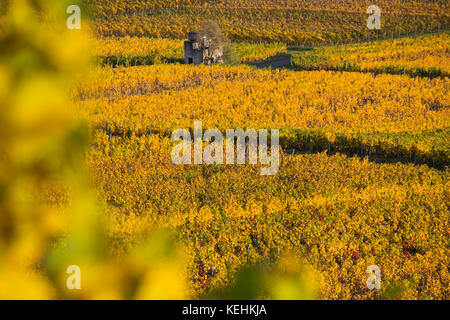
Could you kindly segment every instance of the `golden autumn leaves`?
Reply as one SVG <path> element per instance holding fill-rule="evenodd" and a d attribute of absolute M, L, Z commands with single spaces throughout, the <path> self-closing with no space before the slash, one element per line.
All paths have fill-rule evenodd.
<path fill-rule="evenodd" d="M 128 36 L 183 39 L 192 28 L 198 28 L 203 21 L 213 20 L 217 21 L 228 38 L 237 41 L 263 41 L 313 45 L 331 43 L 352 42 L 367 38 L 368 32 L 365 22 L 368 16 L 365 10 L 374 3 L 368 1 L 362 2 L 357 0 L 341 2 L 317 1 L 290 1 L 281 3 L 273 0 L 263 1 L 240 0 L 240 1 L 231 0 L 209 3 L 205 1 L 107 1 L 103 0 L 92 4 L 95 15 L 94 23 L 99 34 L 106 37 L 117 36 Z M 448 16 L 443 9 L 448 5 L 443 0 L 430 2 L 417 1 L 411 2 L 384 0 L 376 3 L 386 14 L 383 18 L 383 28 L 378 36 L 396 34 L 408 34 L 416 31 L 443 30 L 448 24 Z M 374 32 L 372 38 L 377 36 Z"/>
<path fill-rule="evenodd" d="M 58 1 L 30 1 L 22 0 L 6 21 L 12 28 L 2 28 L 0 39 L 0 98 L 2 102 L 0 140 L 2 151 L 1 165 L 0 296 L 7 298 L 141 298 L 178 299 L 203 296 L 238 297 L 246 283 L 239 280 L 239 268 L 262 262 L 262 269 L 250 270 L 261 287 L 244 298 L 366 298 L 389 297 L 392 288 L 402 288 L 397 298 L 448 298 L 448 171 L 410 164 L 380 164 L 340 155 L 281 155 L 280 173 L 273 177 L 260 177 L 257 168 L 234 166 L 175 167 L 170 160 L 171 141 L 163 136 L 173 128 L 189 126 L 196 117 L 212 127 L 267 127 L 324 131 L 314 142 L 315 136 L 293 135 L 293 146 L 336 142 L 342 133 L 345 139 L 360 134 L 396 135 L 425 153 L 435 146 L 447 158 L 445 143 L 448 139 L 448 78 L 423 79 L 386 75 L 376 76 L 358 73 L 257 71 L 250 67 L 198 67 L 160 65 L 142 68 L 97 70 L 71 89 L 75 108 L 69 107 L 68 83 L 83 64 L 84 38 L 56 32 L 36 19 L 36 12 Z M 383 273 L 383 290 L 378 293 L 365 291 L 366 267 L 373 264 L 379 264 Z M 66 291 L 66 266 L 79 264 L 82 274 L 81 291 Z M 87 120 L 93 136 L 88 149 L 84 149 L 86 132 L 77 120 Z M 115 13 L 128 10 L 129 2 L 115 2 Z M 386 143 L 386 151 L 396 150 L 401 144 L 389 138 Z M 167 29 L 168 35 L 185 29 L 181 23 Z M 175 236 L 153 231 L 156 226 L 173 231 Z M 173 42 L 163 40 L 157 44 L 171 50 Z M 365 144 L 377 148 L 377 141 L 369 137 Z M 442 133 L 438 135 L 420 136 L 424 130 Z M 114 52 L 121 44 L 113 41 L 109 44 Z M 285 33 L 276 31 L 269 36 L 277 38 Z M 117 24 L 128 31 L 123 21 Z M 88 192 L 91 182 L 95 191 Z M 86 167 L 90 175 L 82 174 Z"/>

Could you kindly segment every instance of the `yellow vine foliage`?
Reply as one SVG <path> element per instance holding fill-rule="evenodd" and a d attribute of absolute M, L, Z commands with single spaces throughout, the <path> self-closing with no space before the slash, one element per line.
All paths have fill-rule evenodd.
<path fill-rule="evenodd" d="M 63 18 L 67 1 L 15 0 L 7 14 L 0 18 L 0 149 L 0 298 L 176 299 L 204 297 L 296 299 L 302 298 L 351 299 L 400 298 L 407 299 L 449 299 L 449 190 L 448 175 L 449 81 L 447 77 L 430 78 L 317 71 L 307 72 L 260 70 L 248 67 L 160 65 L 134 68 L 97 68 L 87 76 L 77 74 L 85 70 L 86 49 L 94 46 L 83 32 L 66 30 Z M 102 34 L 180 35 L 189 29 L 186 16 L 225 13 L 227 32 L 249 39 L 327 40 L 320 29 L 330 21 L 321 21 L 303 32 L 288 16 L 299 18 L 305 8 L 310 22 L 325 10 L 351 13 L 364 7 L 365 1 L 332 2 L 285 1 L 283 9 L 275 0 L 261 2 L 270 14 L 263 15 L 253 1 L 97 1 L 97 26 Z M 192 127 L 194 120 L 202 120 L 205 128 L 273 128 L 290 129 L 287 143 L 306 148 L 322 143 L 334 144 L 342 136 L 356 147 L 385 148 L 384 161 L 403 144 L 414 146 L 414 158 L 438 150 L 444 167 L 440 170 L 411 163 L 379 164 L 361 158 L 321 153 L 301 155 L 282 153 L 279 174 L 267 177 L 259 175 L 259 166 L 174 166 L 169 156 L 174 143 L 167 137 L 174 128 Z M 103 39 L 99 55 L 131 55 L 176 49 L 180 41 L 126 38 L 127 45 L 121 39 Z M 391 13 L 417 12 L 413 5 L 423 5 L 424 17 L 439 21 L 446 2 L 406 2 L 378 1 L 382 5 L 399 4 L 389 9 Z M 382 271 L 382 291 L 366 290 L 366 266 L 378 264 Z M 80 265 L 82 272 L 82 291 L 66 290 L 67 266 Z M 428 46 L 420 63 L 441 65 L 448 52 Z M 367 57 L 374 61 L 394 61 L 396 56 L 365 52 L 361 58 L 356 51 L 347 58 L 359 63 Z M 146 11 L 171 7 L 176 14 L 145 17 Z M 250 295 L 241 296 L 246 276 L 257 279 Z M 407 58 L 421 53 L 407 48 L 400 65 L 411 68 Z M 343 30 L 331 39 L 353 38 L 352 30 Z M 123 16 L 99 25 L 110 12 Z M 261 58 L 245 48 L 250 60 Z M 87 143 L 85 121 L 93 138 Z M 402 28 L 413 26 L 408 18 Z M 322 134 L 305 136 L 305 131 Z"/>
<path fill-rule="evenodd" d="M 450 73 L 450 69 L 448 62 L 450 59 L 450 54 L 448 48 L 450 41 L 450 34 L 447 32 L 443 33 L 419 36 L 417 37 L 407 37 L 366 43 L 337 46 L 329 46 L 320 48 L 316 48 L 310 51 L 304 51 L 294 54 L 294 61 L 300 68 L 315 69 L 313 68 L 326 69 L 343 69 L 349 71 L 357 71 L 387 73 L 402 74 L 409 74 L 413 76 L 420 76 L 431 77 L 435 76 L 448 77 Z"/>
<path fill-rule="evenodd" d="M 108 206 L 90 188 L 91 182 L 85 171 L 89 153 L 86 158 L 87 134 L 85 123 L 74 110 L 69 91 L 72 82 L 78 81 L 87 67 L 85 59 L 92 44 L 86 31 L 68 31 L 65 22 L 65 10 L 69 2 L 58 0 L 17 0 L 9 3 L 9 8 L 1 22 L 0 47 L 0 118 L 2 125 L 0 129 L 0 246 L 0 299 L 181 299 L 198 296 L 198 292 L 188 285 L 188 257 L 183 249 L 184 244 L 177 241 L 171 233 L 155 229 L 159 225 L 151 224 L 135 228 L 132 217 L 120 221 L 120 230 L 133 230 L 134 243 L 125 238 L 116 238 L 112 232 L 118 226 L 109 222 L 114 215 L 110 214 Z M 71 290 L 67 286 L 68 266 L 81 267 L 81 290 Z M 264 291 L 270 296 L 295 297 L 313 294 L 312 286 L 305 286 L 310 291 Z M 288 269 L 285 273 L 287 277 L 297 277 L 302 271 Z M 279 263 L 280 269 L 289 262 Z M 265 273 L 260 278 L 272 276 Z M 90 30 L 86 23 L 83 28 Z"/>
<path fill-rule="evenodd" d="M 46 274 L 50 269 L 43 271 L 44 260 L 58 238 L 66 232 L 67 222 L 64 216 L 54 208 L 50 208 L 43 203 L 40 190 L 57 177 L 71 179 L 72 183 L 68 187 L 78 190 L 83 183 L 74 173 L 77 162 L 82 161 L 82 132 L 67 106 L 69 102 L 68 89 L 76 70 L 83 70 L 83 63 L 78 56 L 86 56 L 86 52 L 80 44 L 85 41 L 81 34 L 68 33 L 60 12 L 64 12 L 63 4 L 45 1 L 30 1 L 22 0 L 10 2 L 8 13 L 3 16 L 0 51 L 0 92 L 2 129 L 0 133 L 1 155 L 1 178 L 0 187 L 2 196 L 0 202 L 1 219 L 0 262 L 0 297 L 5 298 L 50 298 L 57 295 L 56 288 Z M 90 206 L 87 198 L 84 209 Z M 90 225 L 88 218 L 85 225 Z"/>
<path fill-rule="evenodd" d="M 448 2 L 443 0 L 435 1 L 402 1 L 398 0 L 360 1 L 356 0 L 346 1 L 258 1 L 247 0 L 243 1 L 150 1 L 115 1 L 103 0 L 90 2 L 95 13 L 93 21 L 99 34 L 103 36 L 130 36 L 164 38 L 185 38 L 187 32 L 200 26 L 203 21 L 216 20 L 223 29 L 226 36 L 233 40 L 281 42 L 301 44 L 317 44 L 355 41 L 367 38 L 368 32 L 365 22 L 368 16 L 365 12 L 369 6 L 376 4 L 381 8 L 383 17 L 383 31 L 368 33 L 372 37 L 377 35 L 406 34 L 448 28 Z"/>
<path fill-rule="evenodd" d="M 66 29 L 64 15 L 68 3 L 59 1 L 38 1 L 18 0 L 11 3 L 3 26 L 5 30 L 0 40 L 0 92 L 2 128 L 0 134 L 1 149 L 0 202 L 1 217 L 0 242 L 0 297 L 7 299 L 32 299 L 77 298 L 89 299 L 120 298 L 156 298 L 179 299 L 187 296 L 183 270 L 179 270 L 183 256 L 173 249 L 171 238 L 165 235 L 149 235 L 150 243 L 146 242 L 138 249 L 131 251 L 125 260 L 119 260 L 110 253 L 101 222 L 100 211 L 93 194 L 88 191 L 89 183 L 84 172 L 83 156 L 86 131 L 73 114 L 68 89 L 76 74 L 84 70 L 83 57 L 88 57 L 89 41 L 82 32 L 71 32 Z M 82 291 L 72 291 L 66 287 L 67 269 L 71 265 L 80 266 L 82 274 Z M 57 205 L 51 205 L 53 190 L 61 190 L 60 185 L 67 191 L 67 196 L 59 199 Z"/>
<path fill-rule="evenodd" d="M 238 127 L 251 128 L 299 128 L 322 129 L 332 132 L 354 133 L 383 132 L 391 133 L 444 128 L 449 127 L 449 85 L 448 78 L 441 79 L 413 78 L 401 76 L 317 71 L 313 72 L 301 72 L 258 70 L 246 66 L 232 67 L 216 66 L 212 68 L 205 66 L 195 67 L 180 65 L 158 65 L 138 68 L 99 69 L 92 77 L 92 81 L 86 81 L 74 87 L 73 92 L 80 114 L 87 118 L 93 128 L 105 128 L 112 132 L 131 131 L 137 134 L 147 133 L 150 129 L 162 131 L 193 126 L 193 120 L 203 121 L 205 127 L 215 127 L 222 129 Z"/>
<path fill-rule="evenodd" d="M 330 156 L 323 154 L 294 156 L 282 154 L 279 174 L 271 177 L 260 176 L 258 166 L 175 166 L 170 160 L 172 141 L 153 134 L 139 137 L 109 137 L 104 131 L 97 131 L 86 160 L 100 199 L 108 209 L 110 217 L 109 234 L 115 239 L 114 248 L 119 252 L 125 251 L 141 241 L 136 234 L 156 224 L 176 230 L 178 240 L 186 245 L 189 258 L 187 262 L 190 286 L 198 294 L 207 294 L 231 285 L 241 267 L 264 261 L 269 265 L 281 260 L 285 253 L 294 251 L 293 256 L 305 257 L 305 262 L 314 272 L 319 291 L 309 296 L 330 299 L 362 299 L 385 298 L 420 299 L 447 299 L 449 294 L 447 284 L 450 278 L 447 268 L 449 253 L 446 246 L 448 235 L 448 170 L 441 171 L 422 166 L 398 164 L 380 164 L 340 155 Z M 381 291 L 374 292 L 366 289 L 366 268 L 373 263 L 381 267 L 383 276 Z M 273 282 L 270 297 L 283 298 L 283 294 L 276 294 L 278 288 L 296 283 L 292 278 L 287 282 Z M 291 292 L 286 288 L 282 292 Z"/>

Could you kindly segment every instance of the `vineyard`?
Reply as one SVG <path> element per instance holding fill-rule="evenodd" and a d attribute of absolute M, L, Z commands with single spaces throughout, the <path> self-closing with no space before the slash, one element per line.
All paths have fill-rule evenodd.
<path fill-rule="evenodd" d="M 64 29 L 52 38 L 49 25 L 32 16 L 3 18 L 5 4 L 0 5 L 0 100 L 5 107 L 0 114 L 5 129 L 0 130 L 1 155 L 0 198 L 1 219 L 0 232 L 0 297 L 35 297 L 71 299 L 214 299 L 450 299 L 450 218 L 449 164 L 450 160 L 449 1 L 354 0 L 334 1 L 282 0 L 89 0 L 86 8 L 94 35 L 84 38 L 77 31 Z M 277 175 L 261 176 L 261 165 L 175 165 L 170 157 L 176 142 L 171 139 L 173 131 L 184 128 L 193 134 L 195 121 L 201 121 L 204 130 L 216 128 L 223 134 L 229 129 L 279 129 L 280 163 Z M 184 43 L 187 33 L 209 20 L 217 21 L 229 41 L 238 62 L 228 65 L 184 65 Z M 83 290 L 68 292 L 65 287 L 65 266 L 79 263 L 83 269 Z M 382 30 L 368 32 L 366 8 L 374 3 L 382 8 Z M 369 290 L 366 282 L 369 265 L 378 265 L 382 272 L 381 290 Z M 259 68 L 261 63 L 291 55 L 293 64 L 281 69 Z M 59 0 L 22 1 L 31 13 L 38 4 L 53 3 L 57 9 Z M 24 274 L 32 274 L 33 281 L 22 280 Z M 66 50 L 55 50 L 63 42 Z"/>
<path fill-rule="evenodd" d="M 226 36 L 235 41 L 255 42 L 259 41 L 311 45 L 357 41 L 371 37 L 387 37 L 427 31 L 435 31 L 447 29 L 450 13 L 448 1 L 437 0 L 433 1 L 363 1 L 359 0 L 337 1 L 320 1 L 256 0 L 202 1 L 180 1 L 92 1 L 93 21 L 99 35 L 103 37 L 120 36 L 129 36 L 183 39 L 190 30 L 199 27 L 205 20 L 214 20 L 220 24 Z M 377 4 L 383 12 L 383 30 L 368 32 L 366 25 L 367 16 L 366 11 L 369 5 Z"/>
<path fill-rule="evenodd" d="M 239 62 L 246 64 L 255 64 L 288 54 L 292 54 L 295 70 L 355 71 L 362 72 L 394 74 L 407 74 L 411 76 L 430 77 L 447 77 L 450 71 L 447 62 L 450 58 L 448 46 L 450 42 L 450 36 L 448 32 L 410 37 L 404 37 L 379 41 L 373 41 L 335 46 L 307 47 L 294 47 L 281 43 L 232 43 Z M 97 61 L 99 65 L 118 66 L 131 66 L 176 63 L 184 62 L 183 40 L 128 37 L 122 38 L 107 38 L 95 42 Z"/>
<path fill-rule="evenodd" d="M 424 35 L 420 33 L 447 29 L 448 17 L 447 2 L 377 1 L 384 11 L 382 32 L 368 32 L 365 28 L 365 10 L 371 3 L 360 1 L 225 1 L 104 2 L 96 5 L 94 24 L 98 31 L 96 55 L 101 66 L 152 65 L 138 68 L 99 68 L 81 83 L 74 86 L 71 93 L 80 117 L 87 120 L 95 135 L 85 161 L 109 218 L 109 232 L 115 251 L 125 253 L 141 241 L 139 235 L 155 225 L 175 230 L 178 241 L 188 247 L 187 273 L 193 296 L 202 297 L 229 285 L 243 267 L 256 263 L 275 263 L 286 253 L 306 258 L 317 280 L 318 296 L 328 299 L 362 299 L 385 298 L 422 299 L 448 298 L 448 223 L 449 107 L 448 32 Z M 173 146 L 170 136 L 176 128 L 193 128 L 194 121 L 202 121 L 204 128 L 279 128 L 282 151 L 280 173 L 272 177 L 260 177 L 255 166 L 174 166 L 170 159 Z M 205 20 L 218 20 L 243 66 L 183 67 L 183 40 L 187 32 L 196 28 Z M 372 264 L 380 265 L 385 279 L 383 291 L 376 293 L 365 289 L 365 267 Z M 292 55 L 294 64 L 291 70 L 258 70 L 250 65 L 288 53 Z"/>
<path fill-rule="evenodd" d="M 449 77 L 450 71 L 448 64 L 450 57 L 449 47 L 450 37 L 449 33 L 442 33 L 434 35 L 425 35 L 414 37 L 404 37 L 404 38 L 338 46 L 329 46 L 317 48 L 311 48 L 308 51 L 303 48 L 294 48 L 290 50 L 294 57 L 294 61 L 296 65 L 296 69 L 303 70 L 331 70 L 354 71 L 378 73 L 403 74 L 408 74 L 412 76 L 431 77 Z"/>
<path fill-rule="evenodd" d="M 193 67 L 180 65 L 157 64 L 153 66 L 130 68 L 102 68 L 74 87 L 72 93 L 81 117 L 87 119 L 95 135 L 86 163 L 110 218 L 110 235 L 118 252 L 125 252 L 139 241 L 139 234 L 155 224 L 176 230 L 179 240 L 189 248 L 188 275 L 195 295 L 202 295 L 228 284 L 241 266 L 260 261 L 276 261 L 282 253 L 295 248 L 295 253 L 304 256 L 319 276 L 320 296 L 330 299 L 362 299 L 384 297 L 420 299 L 448 297 L 447 263 L 448 195 L 449 135 L 448 78 L 412 78 L 407 76 L 321 71 L 257 70 L 250 66 Z M 258 168 L 250 166 L 177 167 L 171 163 L 170 152 L 174 144 L 169 137 L 175 128 L 192 128 L 194 120 L 202 121 L 205 128 L 281 128 L 280 141 L 283 150 L 279 175 L 269 178 L 259 177 Z M 382 265 L 387 283 L 383 293 L 377 294 L 364 290 L 365 266 L 375 263 Z M 388 164 L 398 160 L 406 164 Z"/>
<path fill-rule="evenodd" d="M 423 299 L 448 297 L 448 238 L 448 172 L 437 171 L 424 166 L 393 164 L 375 164 L 368 161 L 336 155 L 328 156 L 324 153 L 296 156 L 282 155 L 280 173 L 272 177 L 261 177 L 257 168 L 250 166 L 197 166 L 181 167 L 170 164 L 170 139 L 162 139 L 154 135 L 128 138 L 110 137 L 100 130 L 93 141 L 93 150 L 89 152 L 87 164 L 98 188 L 99 196 L 106 205 L 110 221 L 110 235 L 114 240 L 115 251 L 123 252 L 139 242 L 139 234 L 155 224 L 176 230 L 180 242 L 187 244 L 189 255 L 188 272 L 191 285 L 197 294 L 227 285 L 241 266 L 261 261 L 275 261 L 285 252 L 291 250 L 307 259 L 319 276 L 320 294 L 327 299 L 366 299 L 379 297 L 380 293 L 371 292 L 365 288 L 365 267 L 376 263 L 382 268 L 385 281 L 383 294 L 386 299 L 397 286 L 402 294 L 391 298 Z"/>
<path fill-rule="evenodd" d="M 148 65 L 170 63 L 184 63 L 184 53 L 183 40 L 161 39 L 149 38 L 129 37 L 113 38 L 100 39 L 96 44 L 96 53 L 98 65 L 106 66 L 129 66 Z M 281 54 L 287 53 L 287 48 L 286 44 L 278 43 L 233 43 L 232 46 L 237 56 L 237 60 L 243 63 L 253 63 L 265 60 Z"/>
<path fill-rule="evenodd" d="M 92 75 L 92 82 L 86 81 L 74 89 L 73 96 L 79 100 L 78 106 L 82 115 L 88 120 L 93 128 L 101 129 L 112 135 L 143 135 L 153 133 L 167 134 L 178 128 L 191 128 L 194 120 L 202 120 L 205 126 L 224 130 L 228 128 L 281 128 L 281 142 L 284 148 L 297 152 L 325 150 L 394 158 L 437 166 L 448 165 L 449 150 L 446 142 L 450 125 L 448 105 L 449 98 L 448 81 L 443 79 L 417 79 L 387 75 L 378 76 L 358 73 L 338 73 L 321 71 L 303 72 L 255 70 L 250 67 L 198 67 L 160 65 L 135 69 L 103 69 Z"/>

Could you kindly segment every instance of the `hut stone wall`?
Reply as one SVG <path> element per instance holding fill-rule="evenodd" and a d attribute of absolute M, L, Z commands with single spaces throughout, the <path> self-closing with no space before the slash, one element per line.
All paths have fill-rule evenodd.
<path fill-rule="evenodd" d="M 190 64 L 197 65 L 203 64 L 210 65 L 218 63 L 223 63 L 223 48 L 219 46 L 219 47 L 214 50 L 212 50 L 210 45 L 208 39 L 205 38 L 201 39 L 199 32 L 190 32 L 188 35 L 188 40 L 184 44 L 184 59 L 186 64 Z"/>

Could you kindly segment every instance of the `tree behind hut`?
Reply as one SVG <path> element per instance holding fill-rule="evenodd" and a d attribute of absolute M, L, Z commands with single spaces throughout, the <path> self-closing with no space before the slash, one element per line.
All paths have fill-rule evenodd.
<path fill-rule="evenodd" d="M 223 63 L 232 65 L 237 64 L 240 62 L 233 47 L 231 43 L 227 38 L 223 36 L 222 31 L 219 25 L 214 21 L 207 21 L 202 24 L 199 33 L 200 39 L 204 39 L 208 42 L 208 46 L 212 52 L 220 51 L 222 48 L 223 54 Z"/>

